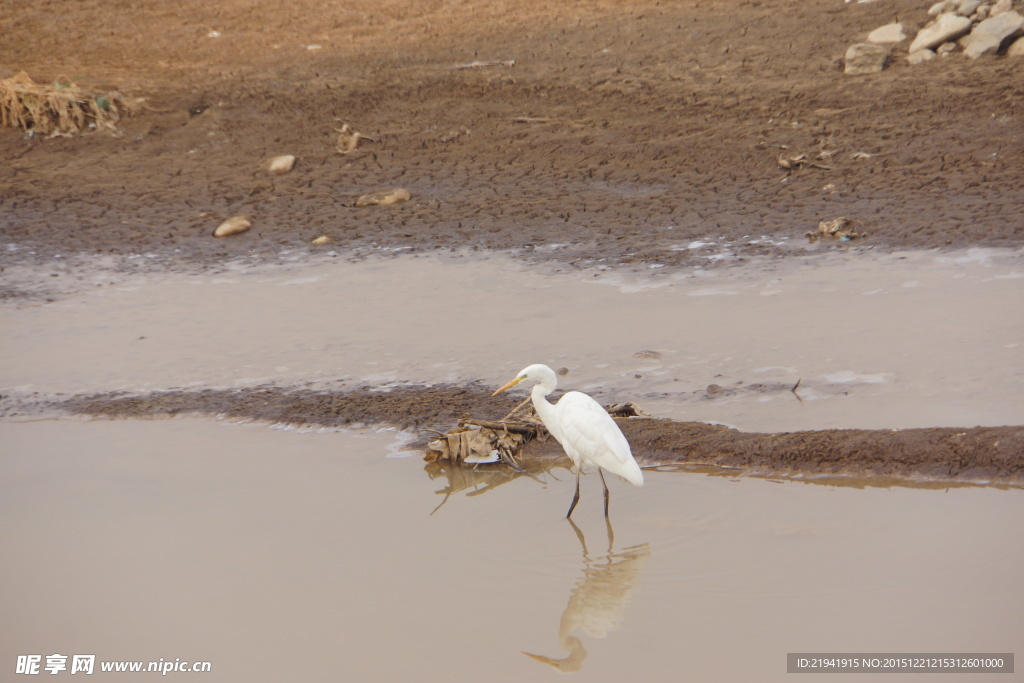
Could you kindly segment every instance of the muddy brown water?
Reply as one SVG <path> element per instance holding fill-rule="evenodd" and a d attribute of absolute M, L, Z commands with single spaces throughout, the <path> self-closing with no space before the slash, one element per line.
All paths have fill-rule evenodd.
<path fill-rule="evenodd" d="M 1 390 L 10 395 L 159 390 L 183 388 L 336 383 L 384 388 L 410 383 L 481 383 L 495 388 L 533 361 L 569 369 L 562 386 L 587 391 L 608 402 L 634 401 L 655 417 L 726 423 L 748 431 L 1024 424 L 1024 319 L 1018 313 L 1024 300 L 1024 251 L 974 249 L 960 252 L 922 252 L 885 255 L 861 252 L 730 268 L 561 271 L 526 266 L 512 257 L 407 257 L 358 263 L 334 260 L 280 267 L 238 267 L 210 272 L 126 276 L 89 267 L 78 281 L 70 267 L 58 284 L 73 282 L 73 288 L 49 303 L 22 302 L 0 308 L 0 364 Z M 704 252 L 709 264 L 729 259 L 731 246 L 714 241 L 682 244 L 678 248 Z M 11 268 L 9 282 L 47 282 L 46 271 Z"/>
<path fill-rule="evenodd" d="M 305 429 L 191 417 L 137 420 L 25 419 L 0 421 L 3 457 L 0 538 L 8 549 L 2 609 L 19 628 L 5 630 L 0 660 L 10 663 L 22 654 L 97 654 L 97 661 L 210 661 L 208 680 L 335 680 L 339 674 L 400 681 L 443 669 L 452 680 L 522 680 L 578 671 L 583 680 L 782 680 L 787 652 L 1006 652 L 1020 642 L 1021 492 L 988 487 L 887 487 L 885 480 L 842 479 L 842 486 L 731 477 L 728 472 L 649 468 L 642 490 L 612 480 L 612 539 L 602 519 L 597 478 L 585 477 L 576 531 L 563 518 L 572 490 L 572 474 L 561 466 L 530 478 L 463 472 L 453 480 L 425 468 L 395 432 Z M 1 309 L 3 393 L 10 398 L 109 390 L 148 391 L 173 387 L 371 385 L 477 380 L 495 386 L 535 359 L 570 368 L 563 382 L 609 400 L 634 400 L 659 416 L 714 420 L 754 429 L 1021 423 L 1020 305 L 1024 275 L 1020 252 L 974 250 L 880 256 L 864 252 L 742 269 L 540 271 L 508 258 L 431 257 L 146 275 L 68 268 L 72 287 L 10 302 Z M 39 285 L 41 272 L 10 270 L 7 281 Z M 720 255 L 725 245 L 682 245 Z M 800 378 L 802 401 L 788 390 Z"/>
<path fill-rule="evenodd" d="M 489 480 L 453 482 L 457 491 L 433 514 L 452 482 L 430 478 L 416 459 L 397 457 L 399 441 L 393 433 L 282 429 L 197 418 L 0 423 L 3 457 L 0 535 L 5 548 L 2 607 L 6 623 L 0 658 L 9 667 L 19 654 L 95 654 L 100 661 L 211 661 L 210 681 L 412 680 L 443 670 L 445 680 L 559 680 L 557 671 L 578 672 L 579 680 L 786 680 L 786 652 L 1007 652 L 1019 647 L 1024 598 L 1018 588 L 1024 545 L 1019 529 L 1024 500 L 1020 491 L 973 487 L 937 489 L 841 487 L 648 469 L 642 490 L 611 479 L 613 544 L 603 522 L 597 477 L 585 477 L 576 519 L 585 547 L 564 518 L 573 480 L 565 469 L 488 488 Z M 97 674 L 95 680 L 122 680 L 126 674 Z"/>

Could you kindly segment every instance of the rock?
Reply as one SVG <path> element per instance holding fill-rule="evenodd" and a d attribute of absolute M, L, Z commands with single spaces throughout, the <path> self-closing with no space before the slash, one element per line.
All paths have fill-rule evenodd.
<path fill-rule="evenodd" d="M 956 13 L 962 16 L 971 17 L 976 11 L 981 4 L 981 0 L 962 0 L 959 4 L 956 10 Z"/>
<path fill-rule="evenodd" d="M 991 9 L 991 5 L 984 5 L 983 3 L 971 17 L 972 21 L 978 22 L 982 21 L 987 18 Z"/>
<path fill-rule="evenodd" d="M 1015 11 L 1009 11 L 989 18 L 976 25 L 970 34 L 963 39 L 964 54 L 972 58 L 997 52 L 1002 42 L 1024 26 L 1024 17 Z"/>
<path fill-rule="evenodd" d="M 944 13 L 939 16 L 936 22 L 920 30 L 909 48 L 908 52 L 912 53 L 922 49 L 930 49 L 943 43 L 954 40 L 968 31 L 971 25 L 971 19 L 951 13 Z"/>
<path fill-rule="evenodd" d="M 904 40 L 906 36 L 900 23 L 893 23 L 876 29 L 869 34 L 867 38 L 867 42 L 876 44 L 897 43 Z"/>
<path fill-rule="evenodd" d="M 404 189 L 393 189 L 395 190 L 382 191 L 361 196 L 356 202 L 355 206 L 359 207 L 375 205 L 391 205 L 408 201 L 411 197 L 410 193 Z"/>
<path fill-rule="evenodd" d="M 989 13 L 989 17 L 994 17 L 1012 10 L 1012 0 L 998 0 L 992 7 Z"/>
<path fill-rule="evenodd" d="M 958 4 L 957 0 L 941 0 L 941 1 L 931 6 L 928 10 L 928 14 L 933 17 L 948 12 L 954 12 L 957 8 Z"/>
<path fill-rule="evenodd" d="M 923 62 L 932 60 L 936 58 L 936 54 L 931 50 L 925 49 L 910 53 L 907 57 L 908 64 L 919 64 Z"/>
<path fill-rule="evenodd" d="M 275 174 L 287 174 L 292 170 L 296 159 L 296 157 L 292 155 L 281 155 L 271 159 L 268 165 L 269 172 Z"/>
<path fill-rule="evenodd" d="M 935 51 L 938 56 L 942 57 L 946 57 L 953 53 L 957 49 L 957 44 L 952 42 L 947 42 L 939 46 Z"/>
<path fill-rule="evenodd" d="M 212 234 L 216 237 L 225 237 L 245 232 L 251 228 L 252 224 L 250 220 L 243 216 L 234 216 L 221 223 Z"/>
<path fill-rule="evenodd" d="M 845 54 L 845 73 L 853 75 L 871 73 L 877 73 L 882 71 L 889 53 L 888 49 L 882 46 L 869 43 L 859 43 L 851 46 Z"/>
<path fill-rule="evenodd" d="M 1006 54 L 1009 57 L 1024 57 L 1024 37 L 1015 40 L 1007 49 Z"/>
<path fill-rule="evenodd" d="M 326 244 L 332 241 L 327 235 L 322 235 L 312 240 L 312 244 L 318 245 Z"/>

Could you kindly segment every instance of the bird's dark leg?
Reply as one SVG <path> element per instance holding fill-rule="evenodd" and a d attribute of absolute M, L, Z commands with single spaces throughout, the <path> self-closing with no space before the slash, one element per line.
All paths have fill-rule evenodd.
<path fill-rule="evenodd" d="M 570 518 L 573 511 L 577 504 L 579 499 L 580 488 L 580 473 L 581 469 L 579 465 L 577 465 L 577 473 L 575 494 L 567 514 L 566 519 Z"/>
<path fill-rule="evenodd" d="M 598 469 L 604 488 L 604 509 L 606 520 L 609 515 L 609 490 L 606 483 L 605 479 L 603 475 L 603 470 Z"/>

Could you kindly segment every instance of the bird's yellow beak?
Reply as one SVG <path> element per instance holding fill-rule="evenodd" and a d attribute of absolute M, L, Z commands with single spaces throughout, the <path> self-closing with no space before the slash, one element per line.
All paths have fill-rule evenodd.
<path fill-rule="evenodd" d="M 507 383 L 492 394 L 493 397 L 513 387 L 523 380 L 525 377 L 517 377 Z"/>

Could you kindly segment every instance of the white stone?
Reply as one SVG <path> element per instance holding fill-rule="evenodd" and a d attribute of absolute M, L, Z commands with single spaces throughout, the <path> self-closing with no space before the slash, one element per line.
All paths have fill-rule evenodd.
<path fill-rule="evenodd" d="M 997 52 L 1002 42 L 1007 38 L 1024 27 L 1024 17 L 1015 11 L 1009 11 L 989 18 L 979 23 L 963 41 L 965 55 L 974 58 L 987 54 L 993 54 Z"/>
<path fill-rule="evenodd" d="M 935 59 L 936 55 L 931 49 L 922 49 L 909 54 L 907 58 L 908 63 L 913 64 L 917 64 Z"/>
<path fill-rule="evenodd" d="M 877 28 L 868 35 L 867 42 L 879 44 L 896 43 L 902 41 L 907 37 L 901 24 L 897 23 L 893 23 Z"/>
<path fill-rule="evenodd" d="M 226 220 L 219 225 L 213 233 L 215 237 L 225 237 L 241 233 L 250 229 L 252 224 L 245 216 L 235 216 Z"/>
<path fill-rule="evenodd" d="M 936 16 L 948 12 L 952 12 L 956 10 L 958 5 L 957 0 L 940 0 L 940 2 L 933 4 L 928 10 L 928 14 L 931 16 Z"/>
<path fill-rule="evenodd" d="M 286 174 L 290 172 L 294 165 L 296 158 L 294 155 L 281 155 L 271 159 L 268 165 L 269 172 L 275 174 Z"/>
<path fill-rule="evenodd" d="M 970 29 L 971 23 L 969 18 L 960 16 L 953 13 L 945 13 L 940 15 L 935 23 L 920 30 L 910 46 L 908 52 L 912 53 L 922 49 L 929 49 L 948 41 L 954 40 L 965 33 Z"/>
<path fill-rule="evenodd" d="M 972 16 L 981 4 L 981 0 L 962 0 L 959 4 L 956 10 L 957 14 L 968 17 Z"/>
<path fill-rule="evenodd" d="M 989 14 L 991 18 L 1009 11 L 1012 9 L 1012 0 L 998 0 L 992 7 Z"/>
<path fill-rule="evenodd" d="M 1006 52 L 1007 57 L 1024 57 L 1024 36 L 1015 40 L 1009 47 Z"/>

